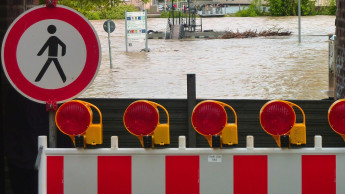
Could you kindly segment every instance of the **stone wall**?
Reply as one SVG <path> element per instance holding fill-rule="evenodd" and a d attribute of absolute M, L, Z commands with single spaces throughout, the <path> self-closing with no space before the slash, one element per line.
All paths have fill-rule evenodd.
<path fill-rule="evenodd" d="M 335 68 L 335 78 L 336 82 L 335 93 L 335 97 L 336 99 L 345 98 L 345 0 L 337 0 L 337 9 L 335 25 L 336 25 L 336 46 L 335 51 L 336 49 L 335 56 L 336 61 Z"/>

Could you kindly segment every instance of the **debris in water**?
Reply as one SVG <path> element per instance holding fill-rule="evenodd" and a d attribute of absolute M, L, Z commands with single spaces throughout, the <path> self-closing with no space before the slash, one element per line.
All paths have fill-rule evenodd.
<path fill-rule="evenodd" d="M 224 39 L 239 38 L 247 38 L 263 36 L 289 36 L 293 33 L 291 31 L 285 30 L 284 30 L 281 28 L 275 29 L 277 28 L 271 28 L 271 29 L 260 31 L 262 32 L 257 32 L 257 30 L 248 30 L 243 32 L 239 32 L 237 29 L 237 32 L 229 31 L 227 33 L 220 37 L 220 39 Z"/>

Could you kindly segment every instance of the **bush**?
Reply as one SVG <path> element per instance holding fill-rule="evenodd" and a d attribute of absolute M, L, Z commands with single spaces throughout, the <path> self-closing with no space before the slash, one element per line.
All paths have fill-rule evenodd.
<path fill-rule="evenodd" d="M 298 11 L 298 0 L 293 1 L 289 0 L 268 0 L 269 4 L 267 5 L 271 8 L 269 10 L 272 16 L 293 16 L 297 15 Z M 315 1 L 309 0 L 301 0 L 301 15 L 315 15 Z"/>
<path fill-rule="evenodd" d="M 233 15 L 240 17 L 251 17 L 267 15 L 266 11 L 266 7 L 264 6 L 262 6 L 261 0 L 253 0 L 250 5 L 249 5 L 247 9 L 244 9 L 237 12 Z"/>
<path fill-rule="evenodd" d="M 130 12 L 135 12 L 139 10 L 133 5 L 131 5 L 121 4 L 121 5 L 114 7 L 111 9 L 106 11 L 105 14 L 105 18 L 103 19 L 124 19 L 125 17 L 125 11 Z"/>
<path fill-rule="evenodd" d="M 235 13 L 235 16 L 240 17 L 254 17 L 260 15 L 261 15 L 260 10 L 255 6 L 257 5 L 252 4 L 251 3 L 247 9 L 245 9 L 241 10 Z"/>
<path fill-rule="evenodd" d="M 108 19 L 124 19 L 125 17 L 125 11 L 132 12 L 138 11 L 138 9 L 136 9 L 134 5 L 127 5 L 119 2 L 114 0 L 105 1 L 85 0 L 58 0 L 58 4 L 64 5 L 72 8 L 84 15 L 87 19 L 91 20 Z M 40 3 L 45 3 L 45 0 L 40 0 Z"/>
<path fill-rule="evenodd" d="M 102 19 L 100 16 L 101 13 L 99 12 L 85 11 L 87 12 L 83 13 L 84 16 L 90 20 L 98 20 Z"/>

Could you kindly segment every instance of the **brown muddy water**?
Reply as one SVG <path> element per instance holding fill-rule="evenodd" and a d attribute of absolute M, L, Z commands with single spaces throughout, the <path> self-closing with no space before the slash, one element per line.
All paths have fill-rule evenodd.
<path fill-rule="evenodd" d="M 260 17 L 248 18 L 242 17 L 208 18 L 202 20 L 203 30 L 223 31 L 228 30 L 236 31 L 278 29 L 288 30 L 293 32 L 292 36 L 286 37 L 266 37 L 243 39 L 199 39 L 177 40 L 152 39 L 148 41 L 150 52 L 139 52 L 145 47 L 145 43 L 137 43 L 126 52 L 125 41 L 125 25 L 124 20 L 114 20 L 116 27 L 115 31 L 111 34 L 111 41 L 113 69 L 110 68 L 107 33 L 103 29 L 103 21 L 91 21 L 99 36 L 102 47 L 102 62 L 98 74 L 90 88 L 83 93 L 80 97 L 111 98 L 186 98 L 186 74 L 196 73 L 196 98 L 215 99 L 305 99 L 314 100 L 328 98 L 323 91 L 328 89 L 328 34 L 335 34 L 335 16 L 308 16 L 301 19 L 302 42 L 298 44 L 298 17 Z M 166 29 L 167 19 L 157 18 L 148 18 L 148 30 L 162 31 Z"/>

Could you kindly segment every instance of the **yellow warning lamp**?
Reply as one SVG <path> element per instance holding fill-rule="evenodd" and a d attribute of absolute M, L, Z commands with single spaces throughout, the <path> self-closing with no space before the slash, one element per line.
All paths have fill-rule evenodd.
<path fill-rule="evenodd" d="M 336 101 L 330 106 L 328 113 L 328 120 L 330 125 L 333 130 L 341 136 L 344 140 L 345 142 L 345 99 L 341 99 Z"/>
<path fill-rule="evenodd" d="M 260 114 L 260 123 L 263 129 L 274 138 L 276 142 L 279 147 L 290 147 L 290 144 L 301 145 L 306 143 L 306 134 L 305 115 L 303 110 L 297 105 L 293 103 L 287 101 L 279 100 L 268 101 L 261 109 Z M 301 112 L 303 116 L 303 123 L 296 123 L 296 115 L 293 107 L 297 107 Z"/>
<path fill-rule="evenodd" d="M 94 105 L 84 101 L 78 100 L 72 100 L 61 105 L 56 113 L 55 120 L 57 126 L 61 132 L 69 136 L 72 140 L 76 148 L 77 147 L 86 147 L 86 144 L 94 145 L 98 144 L 102 144 L 103 140 L 102 134 L 103 129 L 102 122 L 102 115 L 99 109 Z M 92 123 L 93 119 L 93 113 L 91 107 L 97 110 L 99 114 L 100 118 L 100 123 Z"/>
<path fill-rule="evenodd" d="M 238 144 L 237 123 L 237 116 L 235 110 L 229 105 L 219 101 L 205 100 L 196 105 L 193 111 L 191 121 L 192 119 L 192 124 L 195 130 L 206 138 L 210 146 L 214 148 L 220 148 L 224 145 L 230 146 L 231 145 Z M 228 119 L 227 114 L 225 107 L 229 108 L 233 112 L 235 120 L 234 123 L 228 123 Z"/>
<path fill-rule="evenodd" d="M 126 110 L 123 117 L 123 121 L 126 128 L 129 132 L 137 137 L 141 143 L 142 147 L 147 148 L 152 148 L 156 145 L 157 146 L 162 146 L 170 144 L 169 121 L 169 115 L 167 110 L 161 105 L 151 101 L 143 100 L 138 100 L 129 105 Z M 160 123 L 158 107 L 164 110 L 167 116 L 167 123 Z"/>

